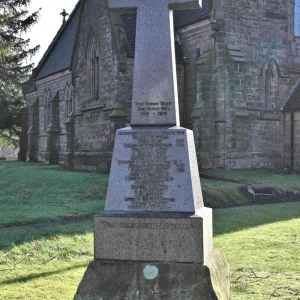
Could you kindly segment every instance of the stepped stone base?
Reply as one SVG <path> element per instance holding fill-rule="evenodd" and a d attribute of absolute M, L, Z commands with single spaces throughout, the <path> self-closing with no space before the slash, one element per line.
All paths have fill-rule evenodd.
<path fill-rule="evenodd" d="M 179 300 L 230 300 L 229 281 L 229 273 L 227 264 L 225 258 L 213 249 L 207 259 L 206 266 L 198 263 L 190 264 L 191 263 L 160 262 L 117 261 L 93 260 L 89 265 L 79 286 L 76 294 L 73 300 Z"/>

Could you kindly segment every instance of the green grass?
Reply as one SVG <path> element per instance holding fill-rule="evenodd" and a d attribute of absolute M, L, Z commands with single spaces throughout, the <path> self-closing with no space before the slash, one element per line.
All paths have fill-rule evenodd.
<path fill-rule="evenodd" d="M 300 174 L 283 174 L 262 170 L 249 170 L 245 171 L 239 170 L 233 170 L 229 171 L 225 170 L 211 170 L 201 172 L 202 177 L 201 180 L 205 205 L 209 207 L 223 207 L 237 205 L 241 205 L 253 202 L 253 199 L 247 197 L 243 190 L 244 186 L 248 184 L 258 184 L 273 187 L 277 187 L 284 190 L 287 189 L 293 190 L 294 189 L 300 190 Z M 280 201 L 287 201 L 283 197 Z M 237 182 L 229 182 L 233 180 Z"/>
<path fill-rule="evenodd" d="M 211 176 L 233 180 L 240 181 L 244 184 L 260 184 L 274 187 L 275 186 L 282 188 L 291 188 L 300 189 L 300 174 L 285 174 L 272 172 L 265 170 L 229 170 L 231 171 L 223 170 L 211 170 L 202 172 L 203 175 Z"/>
<path fill-rule="evenodd" d="M 222 252 L 228 260 L 231 271 L 231 288 L 234 300 L 245 300 L 292 299 L 296 300 L 300 299 L 300 203 L 285 204 L 271 204 L 267 205 L 225 209 L 216 209 L 214 213 L 214 223 L 215 235 L 214 242 L 215 248 Z M 277 287 L 281 288 L 275 293 Z M 274 297 L 270 297 L 274 292 Z"/>
<path fill-rule="evenodd" d="M 33 222 L 52 220 L 62 218 L 72 218 L 80 216 L 89 216 L 103 210 L 108 179 L 108 175 L 100 174 L 58 171 L 56 166 L 47 166 L 43 164 L 31 164 L 11 162 L 2 162 L 0 165 L 0 214 L 1 226 L 9 226 Z"/>
<path fill-rule="evenodd" d="M 92 221 L 86 221 L 61 225 L 53 225 L 48 227 L 23 229 L 19 230 L 15 229 L 6 229 L 9 234 L 19 241 L 18 245 L 13 244 L 0 246 L 0 300 L 31 299 L 55 299 L 60 300 L 71 299 L 74 294 L 88 263 L 93 259 L 93 242 Z"/>
<path fill-rule="evenodd" d="M 215 208 L 213 207 L 218 207 L 238 205 L 245 204 L 250 202 L 249 198 L 241 191 L 244 185 L 230 182 L 226 182 L 206 179 L 201 178 L 201 182 L 203 195 L 205 206 Z"/>
<path fill-rule="evenodd" d="M 79 283 L 88 264 L 93 258 L 93 227 L 91 218 L 80 219 L 81 216 L 91 216 L 103 210 L 108 176 L 92 173 L 58 171 L 57 166 L 53 167 L 43 165 L 16 163 L 0 163 L 0 300 L 10 300 L 23 299 L 28 300 L 53 299 L 61 300 L 72 299 Z M 300 296 L 300 203 L 283 203 L 281 204 L 257 205 L 214 210 L 214 247 L 226 256 L 231 270 L 231 288 L 233 300 L 263 300 L 288 299 L 299 300 Z M 217 205 L 222 195 L 226 204 L 241 203 L 240 193 L 236 191 L 235 183 L 202 179 L 203 190 Z M 242 171 L 240 178 L 237 171 L 225 173 L 221 177 L 245 181 L 262 180 L 255 177 L 255 172 L 248 175 Z M 300 179 L 297 174 L 287 178 L 283 175 L 282 186 L 291 182 L 290 178 Z M 271 181 L 279 174 L 263 173 L 261 176 Z"/>
<path fill-rule="evenodd" d="M 214 214 L 214 247 L 223 253 L 227 258 L 231 271 L 231 289 L 234 300 L 267 300 L 277 287 L 287 287 L 300 292 L 300 259 L 299 255 L 300 239 L 300 203 L 292 203 L 290 204 L 281 204 L 223 209 L 215 209 Z M 10 245 L 0 246 L 0 300 L 29 299 L 37 300 L 42 299 L 71 299 L 74 294 L 87 265 L 92 259 L 93 245 L 92 220 L 39 228 L 38 226 L 33 226 L 30 230 L 11 228 L 5 230 L 18 241 L 17 245 Z M 299 299 L 299 295 L 286 289 L 277 291 L 281 296 L 273 299 Z"/>

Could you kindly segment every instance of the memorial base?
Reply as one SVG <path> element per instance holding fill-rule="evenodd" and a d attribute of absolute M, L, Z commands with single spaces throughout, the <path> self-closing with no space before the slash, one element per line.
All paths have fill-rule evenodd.
<path fill-rule="evenodd" d="M 74 300 L 183 300 L 230 300 L 229 283 L 229 272 L 226 260 L 222 255 L 212 249 L 212 209 L 203 207 L 196 214 L 176 213 L 105 213 L 95 216 L 94 221 L 95 253 L 95 260 L 90 263 L 78 288 Z"/>
<path fill-rule="evenodd" d="M 194 214 L 180 213 L 105 213 L 95 216 L 94 221 L 94 237 L 95 259 L 110 260 L 137 261 L 152 261 L 194 263 L 198 263 L 203 264 L 206 258 L 212 249 L 212 209 L 203 207 Z"/>
<path fill-rule="evenodd" d="M 230 300 L 229 281 L 229 273 L 227 264 L 225 258 L 219 253 L 213 250 L 207 258 L 206 265 L 196 263 L 158 262 L 118 261 L 95 260 L 90 263 L 79 286 L 76 294 L 73 300 L 179 300 Z"/>

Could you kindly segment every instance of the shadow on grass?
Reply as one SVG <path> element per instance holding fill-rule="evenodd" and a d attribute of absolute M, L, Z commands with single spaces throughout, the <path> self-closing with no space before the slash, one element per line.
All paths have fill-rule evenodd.
<path fill-rule="evenodd" d="M 47 165 L 44 163 L 38 162 L 40 163 L 34 162 L 29 162 L 31 163 L 25 162 L 23 162 L 15 160 L 10 160 L 12 161 L 0 161 L 0 166 L 3 168 L 9 168 L 26 167 L 32 166 L 35 167 L 41 167 L 43 166 L 47 168 L 53 168 L 53 165 Z M 59 166 L 58 164 L 57 166 Z"/>
<path fill-rule="evenodd" d="M 253 227 L 255 227 L 266 224 L 280 222 L 300 218 L 300 202 L 294 203 L 282 203 L 278 204 L 256 205 L 222 209 L 213 209 L 214 221 L 214 234 L 219 235 L 242 230 Z"/>
<path fill-rule="evenodd" d="M 21 283 L 25 283 L 31 280 L 37 279 L 43 277 L 45 277 L 61 273 L 75 269 L 86 267 L 87 263 L 83 263 L 81 264 L 70 267 L 65 268 L 53 271 L 44 272 L 33 274 L 32 274 L 25 276 L 21 276 L 13 279 L 3 280 L 5 281 L 0 281 L 0 284 L 10 284 Z"/>
<path fill-rule="evenodd" d="M 70 235 L 90 233 L 93 232 L 93 220 L 91 219 L 85 220 L 64 222 L 60 224 L 56 223 L 46 223 L 27 226 L 23 226 L 6 228 L 2 228 L 0 232 L 0 250 L 4 250 L 8 249 L 12 245 L 18 245 L 27 242 L 42 238 L 49 238 L 54 237 L 58 235 Z"/>

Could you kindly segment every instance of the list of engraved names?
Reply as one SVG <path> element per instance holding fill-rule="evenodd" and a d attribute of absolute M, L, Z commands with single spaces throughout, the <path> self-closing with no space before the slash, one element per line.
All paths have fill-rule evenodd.
<path fill-rule="evenodd" d="M 170 174 L 171 165 L 176 163 L 179 167 L 177 168 L 179 172 L 185 166 L 180 162 L 167 160 L 167 150 L 173 147 L 182 147 L 183 140 L 178 138 L 173 146 L 168 140 L 170 135 L 175 134 L 180 136 L 184 135 L 184 132 L 179 130 L 161 130 L 159 131 L 147 131 L 147 135 L 144 131 L 119 132 L 118 135 L 131 135 L 133 142 L 128 143 L 124 143 L 124 148 L 128 148 L 132 150 L 131 160 L 118 160 L 118 165 L 128 165 L 130 172 L 128 176 L 126 176 L 125 180 L 132 181 L 131 190 L 133 191 L 134 197 L 124 197 L 124 201 L 128 203 L 128 208 L 132 210 L 141 211 L 166 211 L 170 210 L 169 203 L 175 202 L 175 198 L 170 198 L 164 197 L 164 192 L 168 190 L 167 182 L 173 182 L 174 178 Z"/>

